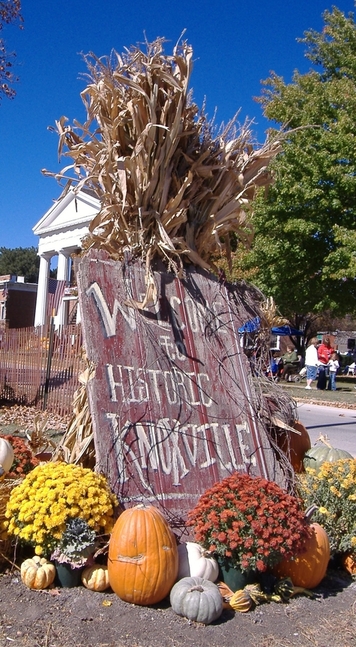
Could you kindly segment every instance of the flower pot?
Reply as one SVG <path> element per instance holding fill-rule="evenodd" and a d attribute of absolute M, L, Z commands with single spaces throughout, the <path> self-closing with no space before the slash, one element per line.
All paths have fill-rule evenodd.
<path fill-rule="evenodd" d="M 246 571 L 241 571 L 238 567 L 234 567 L 230 565 L 228 561 L 220 558 L 218 558 L 219 572 L 219 578 L 234 592 L 242 589 L 248 584 L 256 583 L 257 579 L 256 573 L 252 570 Z"/>
<path fill-rule="evenodd" d="M 55 560 L 56 572 L 56 576 L 55 583 L 59 586 L 66 588 L 71 588 L 76 587 L 81 585 L 81 574 L 83 570 L 83 567 L 76 568 L 72 569 L 69 563 L 60 563 Z"/>
<path fill-rule="evenodd" d="M 36 458 L 41 462 L 49 462 L 52 458 L 53 454 L 52 452 L 48 452 L 45 451 L 35 454 L 35 458 Z"/>

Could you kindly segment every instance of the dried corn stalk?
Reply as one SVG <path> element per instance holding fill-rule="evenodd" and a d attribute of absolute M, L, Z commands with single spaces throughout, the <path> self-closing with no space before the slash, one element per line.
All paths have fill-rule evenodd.
<path fill-rule="evenodd" d="M 87 392 L 87 388 L 88 382 L 95 376 L 95 368 L 92 362 L 87 360 L 87 368 L 80 374 L 79 379 L 80 385 L 74 395 L 73 402 L 73 415 L 67 430 L 52 456 L 52 461 L 62 460 L 68 463 L 72 463 L 79 464 L 83 467 L 93 467 L 95 463 L 95 453 L 93 437 L 92 422 L 89 406 Z"/>
<path fill-rule="evenodd" d="M 270 330 L 274 327 L 278 327 L 289 323 L 288 319 L 281 317 L 278 312 L 277 307 L 274 301 L 273 297 L 268 297 L 265 301 L 260 304 L 261 314 L 261 328 L 267 329 L 270 334 Z"/>
<path fill-rule="evenodd" d="M 287 319 L 280 316 L 275 303 L 273 297 L 268 297 L 264 302 L 260 303 L 260 328 L 258 336 L 260 344 L 262 345 L 267 353 L 269 352 L 269 345 L 272 328 L 284 325 L 290 323 Z M 268 356 L 266 360 L 268 364 Z"/>
<path fill-rule="evenodd" d="M 286 318 L 280 316 L 276 305 L 274 301 L 273 297 L 268 297 L 258 302 L 258 308 L 259 327 L 256 331 L 254 342 L 255 346 L 255 371 L 260 375 L 264 374 L 270 365 L 271 355 L 270 345 L 271 339 L 271 331 L 274 327 L 278 327 L 290 323 Z"/>
<path fill-rule="evenodd" d="M 33 424 L 33 430 L 29 430 L 25 433 L 28 440 L 28 444 L 30 448 L 35 455 L 45 451 L 49 448 L 56 448 L 56 443 L 48 437 L 46 433 L 48 426 L 48 415 L 39 413 L 34 417 Z"/>
<path fill-rule="evenodd" d="M 101 210 L 90 224 L 90 234 L 84 246 L 105 248 L 113 258 L 122 258 L 124 248 L 129 247 L 132 253 L 153 259 L 157 255 L 168 262 L 168 267 L 179 273 L 185 259 L 207 269 L 213 269 L 211 258 L 213 253 L 224 248 L 229 258 L 229 232 L 237 232 L 240 239 L 247 242 L 248 232 L 247 210 L 257 187 L 268 184 L 271 179 L 267 169 L 269 162 L 281 148 L 278 141 L 268 141 L 258 150 L 253 149 L 250 124 L 237 128 L 237 114 L 215 137 L 213 125 L 191 100 L 188 87 L 192 70 L 193 51 L 185 41 L 174 48 L 171 56 L 163 54 L 163 38 L 146 44 L 146 52 L 135 46 L 122 55 L 112 52 L 111 56 L 100 59 L 91 54 L 85 57 L 89 72 L 89 83 L 81 96 L 87 111 L 87 123 L 67 125 L 65 116 L 55 123 L 59 137 L 59 154 L 71 158 L 72 163 L 59 174 L 44 172 L 60 179 L 68 179 L 65 191 L 73 181 L 73 171 L 77 188 L 87 187 L 95 191 L 101 202 Z"/>

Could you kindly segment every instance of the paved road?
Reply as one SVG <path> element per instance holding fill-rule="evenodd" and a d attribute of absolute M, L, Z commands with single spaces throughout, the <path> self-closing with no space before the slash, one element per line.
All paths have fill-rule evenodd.
<path fill-rule="evenodd" d="M 313 445 L 321 433 L 327 436 L 332 446 L 346 450 L 356 457 L 356 410 L 343 409 L 319 405 L 316 405 L 300 402 L 298 404 L 298 414 L 301 421 L 308 430 Z"/>

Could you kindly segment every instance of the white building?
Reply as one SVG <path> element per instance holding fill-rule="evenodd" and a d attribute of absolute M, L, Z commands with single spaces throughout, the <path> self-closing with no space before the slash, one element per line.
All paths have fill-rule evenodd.
<path fill-rule="evenodd" d="M 57 280 L 66 280 L 69 285 L 71 266 L 71 255 L 81 249 L 83 238 L 89 233 L 89 224 L 100 208 L 100 202 L 94 194 L 87 190 L 76 191 L 71 188 L 65 196 L 57 200 L 33 228 L 34 235 L 39 236 L 38 253 L 40 260 L 40 265 L 34 326 L 41 326 L 46 323 L 47 307 L 48 283 L 52 258 L 58 255 Z M 68 301 L 78 298 L 68 293 L 62 300 L 55 318 L 55 326 L 66 323 Z"/>

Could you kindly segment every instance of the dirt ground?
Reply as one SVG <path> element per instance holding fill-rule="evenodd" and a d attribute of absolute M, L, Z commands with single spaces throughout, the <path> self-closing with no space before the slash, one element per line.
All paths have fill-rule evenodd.
<path fill-rule="evenodd" d="M 261 605 L 246 614 L 232 612 L 225 610 L 219 620 L 208 626 L 192 623 L 174 613 L 167 600 L 153 607 L 141 607 L 123 602 L 112 592 L 94 593 L 82 587 L 72 588 L 54 588 L 44 591 L 33 591 L 24 586 L 17 571 L 0 575 L 0 646 L 4 647 L 13 644 L 19 647 L 205 647 L 346 647 L 356 647 L 356 584 L 344 571 L 330 570 L 319 589 L 315 589 L 317 596 L 314 600 L 300 596 L 284 604 L 270 603 Z"/>
<path fill-rule="evenodd" d="M 43 591 L 32 591 L 21 582 L 18 568 L 10 565 L 8 569 L 0 575 L 0 647 L 13 645 L 20 647 L 223 647 L 356 647 L 356 582 L 343 570 L 334 565 L 329 570 L 326 577 L 316 591 L 315 599 L 299 596 L 284 604 L 270 603 L 258 606 L 250 612 L 243 614 L 225 610 L 219 620 L 211 625 L 205 626 L 190 622 L 174 613 L 167 599 L 153 607 L 140 607 L 123 602 L 110 590 L 103 593 L 94 593 L 81 586 L 76 588 L 53 588 Z M 31 412 L 19 408 L 11 411 L 0 409 L 0 434 L 21 432 L 31 426 Z M 55 436 L 63 432 L 63 426 L 55 417 L 51 422 L 51 435 Z"/>

